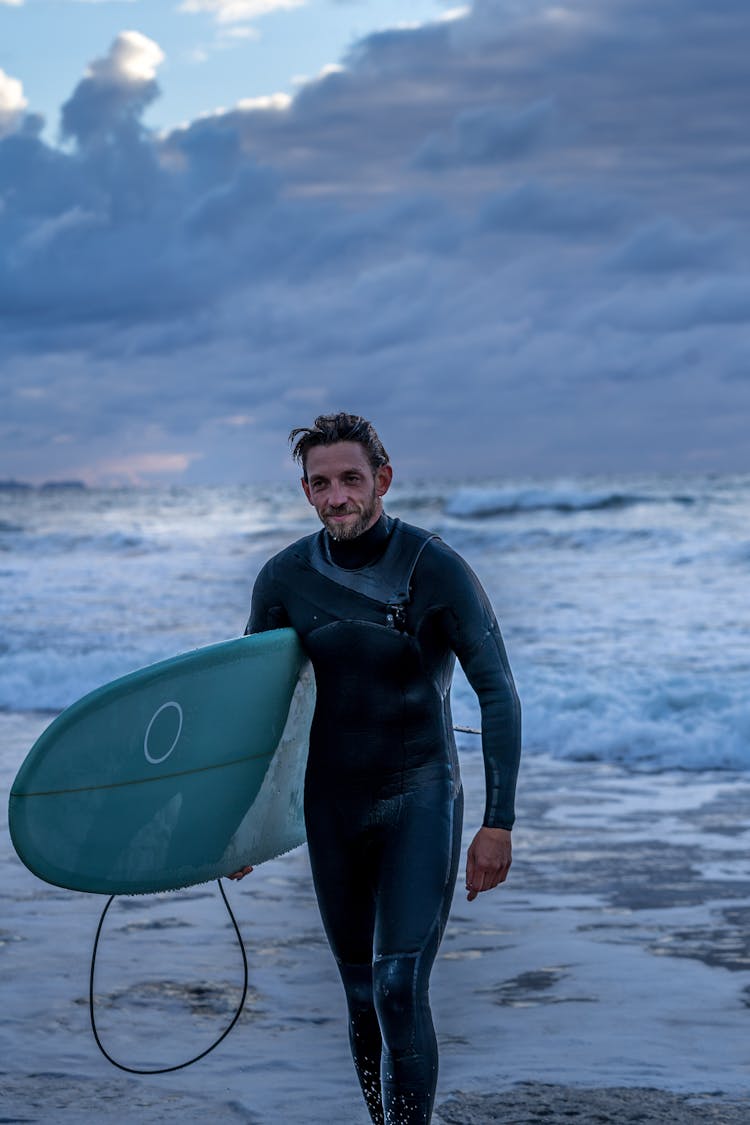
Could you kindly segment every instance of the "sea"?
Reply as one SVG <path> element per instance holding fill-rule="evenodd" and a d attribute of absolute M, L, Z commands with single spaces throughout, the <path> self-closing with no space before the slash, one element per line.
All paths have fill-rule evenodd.
<path fill-rule="evenodd" d="M 525 760 L 520 777 L 521 802 L 529 798 L 533 774 L 564 792 L 592 777 L 593 792 L 607 793 L 599 825 L 606 832 L 606 810 L 627 791 L 635 804 L 653 799 L 699 804 L 710 787 L 741 784 L 750 773 L 750 475 L 641 476 L 535 480 L 410 481 L 392 486 L 388 512 L 436 532 L 471 564 L 495 605 L 522 704 Z M 0 1023 L 0 1114 L 3 1120 L 98 1122 L 106 1110 L 127 1123 L 205 1120 L 341 1125 L 366 1121 L 349 1061 L 341 990 L 317 915 L 304 848 L 272 862 L 230 889 L 250 960 L 250 992 L 239 1026 L 206 1061 L 176 1074 L 143 1079 L 120 1074 L 97 1052 L 88 1024 L 88 966 L 103 899 L 44 885 L 23 868 L 11 848 L 4 808 L 0 811 L 0 968 L 3 978 L 3 1019 Z M 0 488 L 0 785 L 5 793 L 33 741 L 60 710 L 103 683 L 154 661 L 243 633 L 256 574 L 268 556 L 318 526 L 312 509 L 292 484 L 161 488 Z M 136 1068 L 172 1065 L 203 1049 L 228 1022 L 240 995 L 242 970 L 236 942 L 214 886 L 167 895 L 120 899 L 107 919 L 95 980 L 100 1032 L 113 1056 Z M 498 1036 L 498 1007 L 479 979 L 455 1030 L 458 972 L 502 973 L 505 927 L 499 898 L 471 913 L 457 907 L 433 979 L 441 1030 L 444 1088 L 475 1088 L 480 1075 L 495 1075 L 494 1051 L 476 1053 Z M 555 1049 L 533 1059 L 519 1034 L 516 1076 L 583 1074 L 598 1040 L 575 1057 L 568 1046 L 583 1032 L 576 1021 L 564 1024 Z M 530 938 L 524 918 L 552 921 L 551 899 L 530 898 L 521 869 L 508 903 L 521 911 L 516 956 L 523 968 Z M 463 772 L 472 787 L 470 819 L 481 807 L 480 739 L 467 733 L 458 739 Z M 638 1048 L 628 1062 L 601 1035 L 601 1073 L 620 1082 L 640 1081 Z M 475 696 L 458 668 L 452 708 L 456 724 L 477 727 L 481 722 Z M 692 1081 L 674 1050 L 663 1067 L 673 1083 Z M 575 1005 L 548 1009 L 574 1021 Z M 534 1043 L 547 1025 L 529 1023 Z M 579 895 L 579 909 L 594 909 L 594 900 Z M 706 1001 L 715 993 L 714 977 L 704 985 Z"/>
<path fill-rule="evenodd" d="M 569 759 L 614 761 L 635 769 L 750 768 L 750 702 L 747 691 L 750 662 L 750 476 L 718 477 L 409 483 L 391 489 L 387 511 L 434 531 L 467 559 L 484 584 L 496 610 L 523 705 L 525 750 Z M 105 490 L 57 489 L 0 491 L 0 712 L 54 714 L 91 689 L 136 668 L 183 651 L 243 633 L 254 577 L 267 556 L 316 528 L 315 515 L 295 487 L 251 486 Z M 459 672 L 453 694 L 456 721 L 469 725 L 480 722 L 473 695 Z"/>

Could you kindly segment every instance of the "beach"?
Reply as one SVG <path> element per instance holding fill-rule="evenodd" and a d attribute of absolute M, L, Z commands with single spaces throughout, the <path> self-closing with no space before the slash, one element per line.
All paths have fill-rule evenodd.
<path fill-rule="evenodd" d="M 634 776 L 613 765 L 562 763 L 538 757 L 525 763 L 513 868 L 507 885 L 468 904 L 459 886 L 432 980 L 432 1001 L 442 1052 L 435 1121 L 450 1125 L 491 1122 L 741 1122 L 750 1114 L 750 905 L 747 814 L 750 781 L 738 774 Z M 20 865 L 4 832 L 2 954 L 7 982 L 2 1035 L 2 1120 L 7 1121 L 98 1121 L 108 1105 L 127 1123 L 213 1118 L 221 1122 L 366 1123 L 346 1044 L 343 996 L 318 920 L 304 848 L 263 866 L 228 892 L 245 939 L 250 967 L 250 992 L 240 1023 L 212 1055 L 187 1070 L 151 1077 L 122 1075 L 98 1053 L 87 1022 L 88 959 L 103 899 L 46 887 Z M 123 899 L 113 907 L 97 969 L 97 1019 L 103 1039 L 116 1058 L 139 1067 L 169 1065 L 203 1049 L 225 1026 L 240 993 L 241 963 L 214 887 L 199 887 L 173 895 Z M 471 836 L 481 811 L 481 772 L 476 754 L 462 758 L 467 795 L 466 840 Z M 3 719 L 5 744 L 28 725 Z"/>
<path fill-rule="evenodd" d="M 483 1084 L 480 1066 L 461 1098 L 447 1098 L 440 1110 L 446 1123 L 552 1121 L 746 1121 L 750 1112 L 750 1012 L 749 864 L 747 812 L 750 789 L 745 779 L 714 775 L 692 780 L 678 773 L 649 777 L 625 777 L 618 769 L 531 762 L 525 783 L 537 786 L 526 798 L 516 844 L 517 856 L 502 911 L 504 935 L 498 931 L 496 962 L 503 978 L 485 989 L 497 1006 L 495 1033 L 503 1074 L 521 1083 L 477 1096 Z M 489 934 L 476 944 L 483 960 L 492 941 Z M 456 902 L 453 915 L 463 920 L 469 911 Z M 497 902 L 482 904 L 495 914 Z"/>
<path fill-rule="evenodd" d="M 393 513 L 439 532 L 477 571 L 498 613 L 523 705 L 525 732 L 512 870 L 507 885 L 468 904 L 460 882 L 432 979 L 432 1003 L 441 1052 L 435 1124 L 520 1123 L 740 1122 L 750 1120 L 750 713 L 747 702 L 750 481 L 746 478 L 436 485 L 432 482 L 394 489 Z M 249 991 L 238 1025 L 212 1054 L 188 1069 L 146 1077 L 117 1071 L 98 1051 L 88 1022 L 89 961 L 104 899 L 42 884 L 20 864 L 8 838 L 5 800 L 0 831 L 2 1018 L 0 1025 L 0 1120 L 7 1122 L 99 1122 L 107 1112 L 132 1125 L 206 1120 L 291 1125 L 367 1125 L 348 1049 L 343 993 L 320 924 L 304 847 L 262 866 L 240 883 L 224 883 L 248 949 Z M 28 749 L 57 712 L 90 689 L 133 668 L 243 631 L 254 576 L 268 555 L 315 526 L 294 489 L 220 488 L 0 495 L 0 599 L 5 631 L 0 653 L 0 786 L 5 795 Z M 127 1065 L 148 1069 L 174 1065 L 204 1050 L 230 1022 L 242 990 L 242 960 L 215 883 L 172 894 L 117 899 L 106 921 L 96 969 L 96 1019 L 106 1049 Z M 464 851 L 481 820 L 484 780 L 477 738 L 461 734 L 459 748 L 466 793 Z M 458 670 L 452 698 L 455 723 L 477 726 L 476 700 Z"/>

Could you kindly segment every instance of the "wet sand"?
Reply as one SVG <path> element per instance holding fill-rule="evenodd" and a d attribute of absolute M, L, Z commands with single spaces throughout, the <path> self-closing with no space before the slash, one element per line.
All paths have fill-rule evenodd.
<path fill-rule="evenodd" d="M 737 1123 L 750 1119 L 750 778 L 722 773 L 638 775 L 595 763 L 560 763 L 528 754 L 522 778 L 513 870 L 507 886 L 468 905 L 459 888 L 433 977 L 432 1000 L 442 1052 L 435 1125 L 506 1123 Z M 348 1054 L 341 988 L 319 924 L 304 849 L 266 865 L 229 892 L 245 937 L 250 965 L 250 995 L 238 1026 L 216 1052 L 189 1070 L 151 1078 L 123 1075 L 101 1058 L 91 1038 L 86 1005 L 88 958 L 102 899 L 46 887 L 16 861 L 6 832 L 2 835 L 0 965 L 3 971 L 3 1018 L 0 1030 L 0 1119 L 7 1122 L 96 1122 L 111 1112 L 127 1124 L 203 1120 L 294 1125 L 366 1125 Z M 239 994 L 242 967 L 214 887 L 173 895 L 119 900 L 107 926 L 96 983 L 101 1030 L 114 1054 L 137 1065 L 162 1065 L 188 1057 L 221 1031 Z M 34 722 L 0 717 L 6 790 Z M 467 791 L 466 843 L 478 824 L 482 792 L 481 760 L 468 754 L 462 758 Z"/>
<path fill-rule="evenodd" d="M 496 932 L 498 980 L 479 989 L 503 1011 L 496 1024 L 497 1068 L 505 1080 L 499 1090 L 475 1068 L 475 1080 L 439 1103 L 436 1119 L 444 1125 L 483 1125 L 490 1122 L 563 1124 L 572 1121 L 626 1125 L 725 1123 L 739 1125 L 750 1120 L 750 785 L 745 777 L 720 773 L 629 775 L 614 767 L 590 764 L 568 765 L 539 758 L 526 766 L 512 880 L 505 890 L 504 928 Z M 456 898 L 454 920 L 467 918 L 467 910 Z M 476 953 L 486 958 L 488 933 Z"/>
<path fill-rule="evenodd" d="M 537 1083 L 521 1083 L 494 1094 L 475 1095 L 457 1092 L 439 1105 L 433 1118 L 434 1125 L 569 1125 L 572 1121 L 584 1125 L 745 1125 L 750 1119 L 750 1097 L 729 1098 L 720 1094 L 682 1095 L 648 1087 L 590 1088 Z M 135 1090 L 133 1079 L 82 1083 L 65 1075 L 41 1073 L 6 1083 L 0 1098 L 3 1122 L 95 1123 L 110 1115 L 126 1125 L 136 1125 L 143 1120 L 188 1123 L 212 1120 L 219 1125 L 260 1125 L 272 1121 L 239 1103 L 218 1101 L 179 1091 Z M 308 1122 L 322 1121 L 311 1104 Z M 352 1120 L 365 1121 L 358 1112 Z"/>
<path fill-rule="evenodd" d="M 746 1125 L 750 1117 L 750 1098 L 734 1099 L 705 1095 L 690 1097 L 648 1088 L 626 1088 L 585 1089 L 568 1086 L 522 1083 L 497 1095 L 457 1095 L 441 1105 L 437 1119 L 443 1125 L 489 1125 L 494 1122 L 509 1125 L 568 1125 L 573 1121 L 583 1125 L 720 1125 Z"/>

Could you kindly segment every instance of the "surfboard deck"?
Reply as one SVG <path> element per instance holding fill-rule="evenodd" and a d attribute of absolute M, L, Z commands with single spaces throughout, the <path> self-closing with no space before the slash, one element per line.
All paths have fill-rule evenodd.
<path fill-rule="evenodd" d="M 230 640 L 188 652 L 131 673 L 93 691 L 61 713 L 36 741 L 18 772 L 9 797 L 9 827 L 16 853 L 32 872 L 49 883 L 70 889 L 106 894 L 152 893 L 201 883 L 282 854 L 304 842 L 303 790 L 309 730 L 315 700 L 314 680 L 297 635 L 289 628 Z"/>

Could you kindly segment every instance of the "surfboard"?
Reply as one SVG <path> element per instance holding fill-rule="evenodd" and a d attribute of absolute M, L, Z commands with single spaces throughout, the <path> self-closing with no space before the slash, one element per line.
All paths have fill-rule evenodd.
<path fill-rule="evenodd" d="M 22 862 L 36 875 L 55 886 L 104 894 L 154 893 L 204 882 L 280 855 L 304 842 L 303 790 L 309 731 L 315 701 L 314 678 L 294 630 L 281 629 L 213 644 L 140 669 L 91 692 L 61 713 L 36 741 L 19 770 L 10 792 L 9 825 L 13 844 Z"/>

